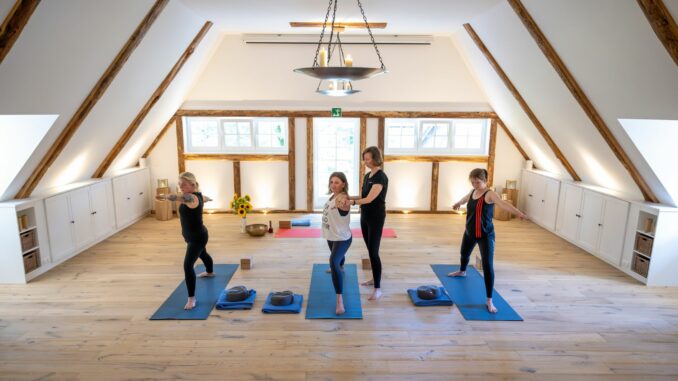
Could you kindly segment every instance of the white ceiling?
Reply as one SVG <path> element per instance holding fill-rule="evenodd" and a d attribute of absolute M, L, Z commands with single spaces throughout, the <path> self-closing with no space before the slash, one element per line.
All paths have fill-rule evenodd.
<path fill-rule="evenodd" d="M 182 0 L 187 7 L 192 9 L 200 16 L 212 21 L 223 33 L 282 33 L 286 34 L 295 33 L 305 34 L 314 33 L 315 29 L 289 27 L 289 21 L 323 21 L 330 0 Z M 369 22 L 388 22 L 386 29 L 374 31 L 375 34 L 450 34 L 479 14 L 498 4 L 503 0 L 361 0 L 366 16 Z M 343 0 L 338 2 L 336 21 L 363 21 L 356 0 Z"/>

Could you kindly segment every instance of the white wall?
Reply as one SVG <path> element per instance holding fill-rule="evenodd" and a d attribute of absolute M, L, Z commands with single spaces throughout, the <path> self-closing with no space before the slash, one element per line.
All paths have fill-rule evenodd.
<path fill-rule="evenodd" d="M 255 209 L 268 209 L 287 210 L 289 203 L 289 190 L 288 163 L 279 161 L 264 162 L 260 161 L 256 162 L 243 162 L 240 163 L 241 175 L 241 190 L 243 194 L 249 194 L 252 199 L 252 203 Z"/>
<path fill-rule="evenodd" d="M 165 8 L 103 96 L 74 135 L 69 143 L 41 181 L 39 188 L 50 188 L 89 178 L 95 171 L 166 76 L 203 25 L 203 20 L 191 16 L 190 12 L 179 2 L 170 2 Z M 172 93 L 182 89 L 176 87 L 187 87 L 190 77 L 171 85 L 162 97 L 163 101 L 155 105 L 154 112 L 148 115 L 149 119 L 141 126 L 120 155 L 114 169 L 123 169 L 133 166 L 146 149 L 159 130 L 164 126 L 176 109 L 167 107 L 174 103 L 177 107 L 184 91 L 177 94 Z M 197 57 L 191 56 L 189 63 Z M 187 69 L 186 64 L 182 70 Z"/>
<path fill-rule="evenodd" d="M 214 160 L 206 161 L 195 160 L 195 161 L 185 161 L 186 171 L 194 173 L 200 185 L 201 192 L 215 201 L 205 204 L 205 209 L 229 210 L 231 201 L 234 193 L 233 174 L 233 163 L 229 161 Z M 242 177 L 242 164 L 241 162 L 241 179 Z"/>
<path fill-rule="evenodd" d="M 122 0 L 118 2 L 100 0 L 42 1 L 0 67 L 0 114 L 56 114 L 61 116 L 45 136 L 1 199 L 11 199 L 25 181 L 102 74 L 153 4 L 153 0 Z M 89 153 L 82 152 L 90 158 Z"/>
<path fill-rule="evenodd" d="M 168 130 L 160 140 L 148 157 L 146 165 L 150 168 L 151 186 L 154 191 L 157 186 L 157 179 L 168 179 L 169 186 L 172 191 L 177 190 L 178 173 L 178 156 L 175 124 L 173 123 Z"/>
<path fill-rule="evenodd" d="M 452 210 L 452 205 L 468 193 L 472 188 L 468 178 L 470 172 L 476 168 L 487 168 L 487 164 L 482 163 L 446 162 L 439 164 L 438 195 L 438 200 L 437 209 L 443 211 L 448 211 Z"/>
<path fill-rule="evenodd" d="M 521 188 L 522 169 L 525 164 L 525 160 L 503 129 L 498 128 L 497 135 L 495 157 L 494 178 L 493 183 L 499 193 L 505 188 L 506 180 L 518 180 L 518 189 Z"/>
<path fill-rule="evenodd" d="M 380 50 L 389 73 L 355 83 L 355 88 L 363 92 L 348 97 L 334 98 L 314 93 L 318 82 L 310 77 L 292 72 L 297 67 L 311 66 L 315 49 L 314 45 L 261 45 L 245 44 L 238 35 L 226 35 L 205 71 L 187 96 L 187 106 L 227 107 L 232 101 L 242 105 L 256 106 L 263 100 L 268 108 L 274 108 L 282 104 L 287 108 L 294 102 L 302 107 L 359 106 L 363 109 L 373 102 L 388 106 L 395 102 L 421 106 L 428 110 L 430 105 L 445 104 L 455 104 L 467 110 L 471 108 L 487 110 L 486 99 L 464 65 L 461 57 L 448 38 L 436 38 L 431 46 L 381 46 Z M 347 45 L 344 50 L 354 56 L 354 65 L 379 66 L 372 46 Z"/>
<path fill-rule="evenodd" d="M 430 202 L 432 163 L 422 162 L 399 162 L 386 162 L 384 166 L 384 172 L 388 175 L 389 183 L 386 200 L 388 210 L 430 210 Z"/>

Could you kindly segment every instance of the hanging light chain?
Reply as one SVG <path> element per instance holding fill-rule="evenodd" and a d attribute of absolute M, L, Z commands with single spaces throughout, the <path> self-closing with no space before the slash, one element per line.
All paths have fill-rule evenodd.
<path fill-rule="evenodd" d="M 328 44 L 328 49 L 327 62 L 328 66 L 330 65 L 330 61 L 333 49 L 332 44 L 334 32 L 334 28 L 336 15 L 336 12 L 338 4 L 338 0 L 334 0 L 334 8 L 332 17 L 331 32 Z M 335 45 L 336 47 L 336 43 L 335 41 Z"/>
<path fill-rule="evenodd" d="M 381 56 L 379 50 L 372 33 L 361 3 L 360 0 L 357 0 L 358 5 L 360 9 L 362 15 L 372 43 L 374 47 L 380 62 L 382 71 L 383 70 L 387 70 L 386 69 Z"/>
<path fill-rule="evenodd" d="M 319 66 L 317 61 L 319 52 L 321 46 L 330 12 L 331 11 L 334 0 L 330 0 L 327 9 L 325 18 L 320 36 L 320 39 L 318 43 L 314 58 L 314 61 L 312 67 L 316 67 Z M 336 11 L 336 6 L 335 8 L 335 13 Z"/>

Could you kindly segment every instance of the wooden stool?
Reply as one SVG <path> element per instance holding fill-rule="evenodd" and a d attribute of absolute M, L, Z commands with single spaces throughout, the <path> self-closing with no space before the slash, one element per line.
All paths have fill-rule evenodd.
<path fill-rule="evenodd" d="M 168 200 L 159 200 L 155 199 L 154 202 L 154 208 L 156 219 L 162 221 L 166 221 L 172 219 L 173 216 L 172 211 L 172 202 Z"/>
<path fill-rule="evenodd" d="M 372 268 L 371 263 L 369 258 L 362 258 L 362 269 L 365 270 L 371 270 Z"/>
<path fill-rule="evenodd" d="M 241 269 L 246 270 L 248 270 L 252 268 L 252 257 L 246 257 L 240 259 L 240 263 Z"/>
<path fill-rule="evenodd" d="M 279 228 L 289 229 L 292 228 L 291 223 L 291 221 L 283 220 L 281 221 L 279 221 Z"/>

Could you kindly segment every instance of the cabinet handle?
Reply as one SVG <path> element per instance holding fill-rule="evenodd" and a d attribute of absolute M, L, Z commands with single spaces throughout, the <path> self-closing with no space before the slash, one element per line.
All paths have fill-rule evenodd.
<path fill-rule="evenodd" d="M 144 193 L 145 192 L 140 192 L 139 195 L 143 195 Z"/>
<path fill-rule="evenodd" d="M 72 224 L 74 224 L 76 222 L 72 220 L 72 221 L 69 222 Z"/>
<path fill-rule="evenodd" d="M 95 211 L 90 214 L 93 215 L 97 213 L 96 211 Z"/>
<path fill-rule="evenodd" d="M 581 215 L 580 214 L 576 214 L 576 217 L 581 218 Z"/>
<path fill-rule="evenodd" d="M 542 199 L 541 202 L 544 203 L 546 201 Z"/>
<path fill-rule="evenodd" d="M 128 197 L 125 199 L 129 200 L 132 198 Z"/>
<path fill-rule="evenodd" d="M 529 197 L 533 197 L 533 195 L 532 194 L 528 194 Z"/>
<path fill-rule="evenodd" d="M 604 225 L 600 223 L 599 222 L 598 226 L 601 227 Z"/>

